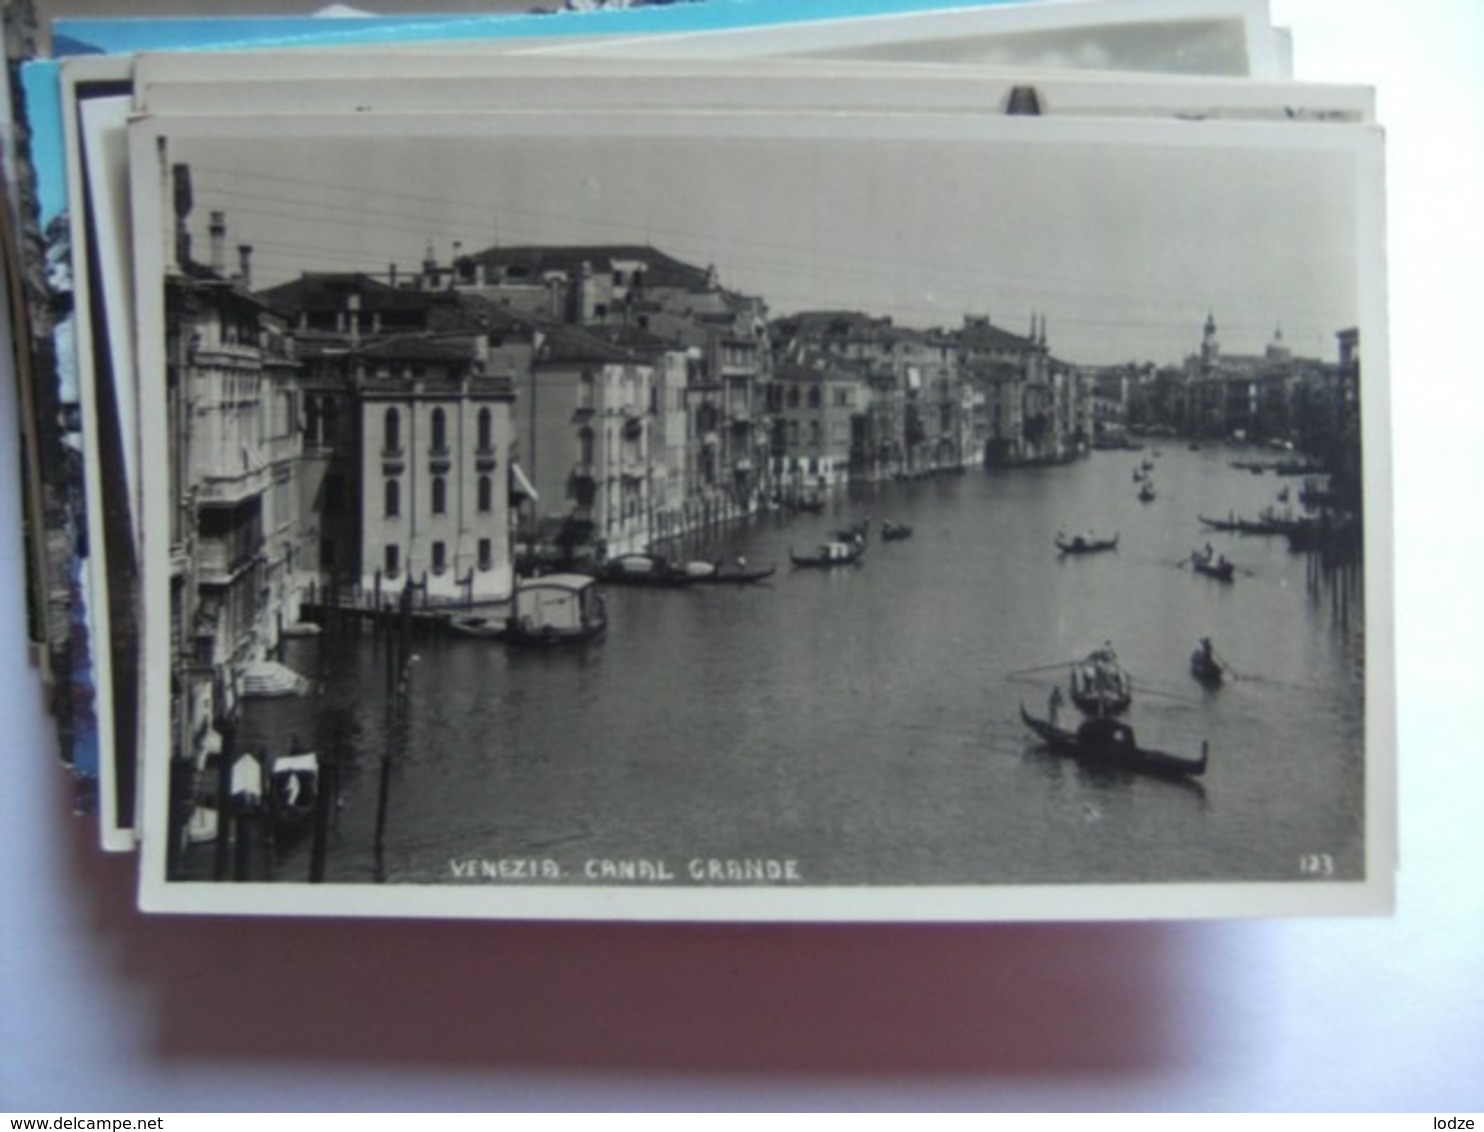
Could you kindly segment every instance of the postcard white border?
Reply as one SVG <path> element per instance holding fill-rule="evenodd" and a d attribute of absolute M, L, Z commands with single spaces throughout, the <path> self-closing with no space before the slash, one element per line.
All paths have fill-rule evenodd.
<path fill-rule="evenodd" d="M 954 921 L 1126 919 L 1381 914 L 1393 907 L 1396 857 L 1396 737 L 1388 368 L 1385 326 L 1383 137 L 1374 126 L 1312 130 L 1248 123 L 1108 122 L 917 115 L 536 114 L 372 116 L 368 115 L 138 119 L 130 128 L 139 328 L 139 361 L 146 401 L 153 374 L 163 374 L 163 243 L 165 202 L 155 168 L 158 142 L 169 137 L 328 137 L 663 136 L 713 140 L 764 137 L 930 140 L 984 144 L 1001 137 L 1053 146 L 1096 144 L 1319 150 L 1348 153 L 1357 159 L 1358 320 L 1366 345 L 1362 411 L 1365 433 L 1366 571 L 1365 881 L 1350 883 L 1321 882 L 1177 884 L 800 887 L 759 889 L 422 885 L 215 884 L 164 880 L 166 847 L 156 832 L 168 824 L 165 776 L 146 771 L 139 900 L 147 911 L 564 920 L 729 921 Z M 149 671 L 167 672 L 169 664 L 168 500 L 165 414 L 143 412 L 146 664 Z M 146 686 L 144 763 L 151 768 L 169 758 L 167 681 L 152 681 Z"/>
<path fill-rule="evenodd" d="M 1288 78 L 1280 38 L 1274 35 L 1267 0 L 1069 0 L 1059 3 L 1012 3 L 976 8 L 897 13 L 763 27 L 560 43 L 528 49 L 527 54 L 621 56 L 652 59 L 680 57 L 703 59 L 781 55 L 801 57 L 827 53 L 833 58 L 868 49 L 875 58 L 887 47 L 929 46 L 935 42 L 953 42 L 959 46 L 970 38 L 1172 22 L 1241 22 L 1248 77 L 1270 79 Z"/>
<path fill-rule="evenodd" d="M 1135 76 L 1125 72 L 826 61 L 816 64 L 795 59 L 692 61 L 448 55 L 436 69 L 425 57 L 387 54 L 326 59 L 242 54 L 219 58 L 189 55 L 140 56 L 135 65 L 135 110 L 142 114 L 327 113 L 478 111 L 525 109 L 766 109 L 831 108 L 885 112 L 910 110 L 984 112 L 1003 107 L 1011 90 L 1029 85 L 1038 91 L 1043 116 L 1216 117 L 1315 122 L 1366 122 L 1374 119 L 1374 93 L 1363 86 L 1177 75 Z"/>

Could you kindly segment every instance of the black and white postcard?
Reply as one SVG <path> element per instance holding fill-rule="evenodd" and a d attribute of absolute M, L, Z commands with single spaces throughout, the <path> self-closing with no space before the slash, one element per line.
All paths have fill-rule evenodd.
<path fill-rule="evenodd" d="M 1358 913 L 1390 907 L 1395 837 L 1381 133 L 1366 126 L 912 114 L 531 113 L 140 118 L 131 128 L 144 512 L 145 742 L 142 903 L 151 910 L 542 918 L 936 920 Z"/>
<path fill-rule="evenodd" d="M 1227 71 L 1226 54 L 1195 49 L 1201 42 L 1265 43 L 1259 4 L 1210 4 L 1180 12 L 1189 19 L 1171 21 L 1169 4 L 998 9 L 971 19 L 980 42 L 1002 32 L 1013 37 L 999 58 L 1020 63 L 1015 69 L 857 60 L 846 50 L 823 62 L 787 57 L 698 61 L 523 55 L 506 40 L 451 51 L 174 53 L 70 59 L 61 69 L 71 197 L 80 203 L 73 216 L 74 272 L 79 313 L 77 370 L 87 434 L 100 444 L 87 468 L 94 593 L 108 597 L 88 603 L 95 651 L 106 658 L 95 693 L 102 780 L 100 818 L 106 847 L 131 847 L 137 692 L 132 566 L 139 553 L 137 537 L 112 544 L 103 528 L 111 517 L 125 522 L 138 513 L 132 340 L 108 328 L 131 323 L 132 290 L 118 279 L 132 261 L 129 226 L 112 220 L 128 199 L 122 111 L 111 95 L 132 86 L 136 113 L 248 114 L 541 109 L 802 109 L 984 112 L 986 108 L 1053 115 L 1332 122 L 1370 121 L 1374 97 L 1366 88 L 1195 76 L 1193 70 Z M 937 25 L 916 16 L 835 31 L 853 46 L 914 43 Z M 1113 46 L 1131 36 L 1143 43 L 1141 63 L 1165 74 L 1084 73 L 1068 68 L 1128 65 Z M 1112 36 L 1108 51 L 1046 52 L 1065 36 Z M 811 30 L 810 49 L 827 50 L 832 40 Z M 88 336 L 107 344 L 95 365 Z M 93 316 L 90 289 L 95 274 L 101 299 Z M 1041 69 L 1026 69 L 1026 58 L 1042 60 Z M 111 448 L 105 442 L 111 429 L 121 442 Z M 1049 38 L 1017 38 L 1041 29 Z"/>

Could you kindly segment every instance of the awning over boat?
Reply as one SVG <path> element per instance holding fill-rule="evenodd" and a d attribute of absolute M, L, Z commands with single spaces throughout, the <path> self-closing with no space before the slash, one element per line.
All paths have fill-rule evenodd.
<path fill-rule="evenodd" d="M 248 799 L 255 799 L 261 797 L 263 778 L 261 765 L 256 756 L 244 753 L 233 762 L 230 777 L 230 792 L 232 796 Z"/>
<path fill-rule="evenodd" d="M 522 496 L 535 501 L 539 499 L 538 493 L 517 463 L 511 462 L 510 466 L 510 493 L 512 497 Z"/>
<path fill-rule="evenodd" d="M 272 770 L 274 774 L 293 773 L 315 773 L 319 770 L 318 756 L 313 751 L 297 754 L 278 757 L 273 762 Z"/>

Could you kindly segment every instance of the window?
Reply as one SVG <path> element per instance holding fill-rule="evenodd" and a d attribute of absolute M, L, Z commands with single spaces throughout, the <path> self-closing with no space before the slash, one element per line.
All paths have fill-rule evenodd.
<path fill-rule="evenodd" d="M 818 386 L 814 386 L 809 389 L 808 396 L 808 407 L 818 409 L 821 405 L 821 391 Z"/>
<path fill-rule="evenodd" d="M 445 410 L 441 408 L 435 408 L 432 413 L 431 420 L 431 427 L 432 435 L 431 446 L 434 453 L 446 451 L 447 446 L 447 439 L 446 416 Z"/>
<path fill-rule="evenodd" d="M 385 547 L 384 558 L 386 575 L 390 578 L 396 578 L 400 571 L 400 556 L 399 547 L 395 544 L 390 544 Z"/>
<path fill-rule="evenodd" d="M 821 430 L 819 421 L 810 421 L 810 445 L 817 448 L 821 441 Z"/>
<path fill-rule="evenodd" d="M 446 513 L 446 479 L 441 476 L 434 476 L 432 480 L 431 488 L 432 504 L 432 514 L 437 515 L 442 515 Z"/>
<path fill-rule="evenodd" d="M 335 516 L 341 514 L 344 508 L 345 498 L 345 481 L 343 476 L 339 474 L 330 474 L 325 479 L 323 513 L 327 516 Z"/>
<path fill-rule="evenodd" d="M 320 569 L 329 572 L 333 572 L 336 566 L 336 547 L 334 539 L 323 537 L 320 541 Z"/>
<path fill-rule="evenodd" d="M 487 475 L 483 475 L 478 478 L 477 490 L 478 512 L 487 514 L 493 510 L 493 499 L 492 478 Z"/>
<path fill-rule="evenodd" d="M 384 424 L 384 447 L 387 452 L 395 453 L 401 451 L 400 434 L 400 414 L 397 408 L 388 408 L 385 413 Z"/>
<path fill-rule="evenodd" d="M 584 468 L 590 468 L 593 463 L 595 438 L 592 428 L 585 427 L 579 431 L 579 461 Z"/>
<path fill-rule="evenodd" d="M 400 482 L 395 479 L 388 479 L 385 484 L 384 495 L 384 512 L 386 518 L 397 518 L 400 514 Z"/>
<path fill-rule="evenodd" d="M 493 452 L 492 425 L 492 414 L 490 409 L 481 407 L 477 419 L 477 444 L 480 452 Z"/>
<path fill-rule="evenodd" d="M 442 541 L 433 541 L 432 546 L 432 569 L 434 573 L 440 575 L 446 571 L 446 544 Z"/>
<path fill-rule="evenodd" d="M 800 390 L 798 386 L 794 385 L 788 388 L 787 395 L 787 404 L 789 408 L 798 408 L 800 404 Z"/>
<path fill-rule="evenodd" d="M 486 571 L 492 568 L 493 564 L 492 539 L 482 537 L 478 542 L 478 565 L 480 570 Z"/>

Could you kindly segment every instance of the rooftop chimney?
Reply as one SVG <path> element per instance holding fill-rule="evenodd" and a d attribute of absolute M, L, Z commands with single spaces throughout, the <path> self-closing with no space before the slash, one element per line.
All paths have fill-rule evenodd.
<path fill-rule="evenodd" d="M 226 267 L 225 258 L 225 241 L 226 233 L 225 212 L 218 210 L 213 210 L 210 215 L 209 235 L 210 239 L 210 269 L 218 275 L 224 275 Z"/>
<path fill-rule="evenodd" d="M 239 274 L 240 284 L 243 290 L 248 291 L 252 290 L 251 269 L 251 259 L 253 248 L 251 244 L 241 244 L 237 247 L 239 258 Z"/>

